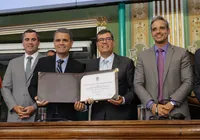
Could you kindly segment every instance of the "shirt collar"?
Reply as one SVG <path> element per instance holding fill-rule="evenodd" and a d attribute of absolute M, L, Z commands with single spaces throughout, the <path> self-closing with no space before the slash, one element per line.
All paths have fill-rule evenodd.
<path fill-rule="evenodd" d="M 100 59 L 100 63 L 104 62 L 102 61 L 104 60 L 108 60 L 109 64 L 111 62 L 113 62 L 114 58 L 114 53 L 112 53 L 109 57 L 105 58 L 104 59 L 101 55 Z"/>
<path fill-rule="evenodd" d="M 26 53 L 25 54 L 25 59 L 27 59 L 27 57 L 32 56 L 34 60 L 35 58 L 36 60 L 37 55 L 38 57 L 39 52 L 38 51 L 34 53 L 35 54 L 29 55 Z"/>
<path fill-rule="evenodd" d="M 67 63 L 69 56 L 69 55 L 65 58 L 61 60 L 64 60 L 64 63 Z M 62 58 L 58 58 L 60 57 L 56 54 L 56 62 L 60 59 Z"/>
<path fill-rule="evenodd" d="M 165 51 L 163 52 L 167 52 L 168 46 L 169 43 L 168 43 L 163 47 L 161 48 Z M 156 46 L 155 47 L 155 52 L 157 52 L 159 48 Z"/>

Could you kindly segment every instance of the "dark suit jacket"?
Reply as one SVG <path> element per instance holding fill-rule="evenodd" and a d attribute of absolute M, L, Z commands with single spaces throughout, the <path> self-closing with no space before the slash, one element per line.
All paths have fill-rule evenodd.
<path fill-rule="evenodd" d="M 137 113 L 136 104 L 134 104 L 135 94 L 134 95 L 133 83 L 134 71 L 135 69 L 133 61 L 131 59 L 117 55 L 115 54 L 114 60 L 112 68 L 115 69 L 115 68 L 119 68 L 118 79 L 119 77 L 119 83 L 118 81 L 119 87 L 119 95 L 123 96 L 125 99 L 125 103 L 126 104 L 117 106 L 110 103 L 106 101 L 99 101 L 98 103 L 94 103 L 92 106 L 92 114 L 91 119 L 94 120 L 127 120 L 136 119 L 137 117 Z M 87 64 L 86 65 L 86 71 L 88 72 L 95 71 L 99 71 L 99 60 L 101 59 L 94 59 L 96 60 L 92 60 Z"/>
<path fill-rule="evenodd" d="M 194 58 L 194 89 L 193 90 L 198 100 L 200 101 L 200 49 L 196 50 Z"/>
<path fill-rule="evenodd" d="M 34 101 L 34 97 L 37 96 L 37 90 L 38 76 L 38 72 L 56 72 L 56 56 L 48 56 L 50 57 L 46 57 L 39 59 L 39 60 L 34 71 L 34 74 L 29 87 L 28 89 L 31 97 Z M 57 107 L 57 113 L 60 114 L 56 117 L 60 118 L 63 118 L 69 120 L 77 120 L 77 114 L 75 110 L 74 111 L 74 106 L 73 104 L 61 103 L 49 103 L 47 106 L 47 118 L 52 118 L 56 111 L 55 111 Z M 73 59 L 69 57 L 65 71 L 65 73 L 80 73 L 84 72 L 84 65 Z"/>

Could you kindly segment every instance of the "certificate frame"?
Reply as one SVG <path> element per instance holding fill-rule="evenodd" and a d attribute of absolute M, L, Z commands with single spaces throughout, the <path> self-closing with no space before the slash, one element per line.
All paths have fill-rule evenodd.
<path fill-rule="evenodd" d="M 96 71 L 92 72 L 78 73 L 61 73 L 43 72 L 39 72 L 38 75 L 38 98 L 40 101 L 45 100 L 51 103 L 73 103 L 77 101 L 84 101 L 87 99 L 82 97 L 85 96 L 83 97 L 93 98 L 93 100 L 98 100 L 117 99 L 118 97 L 118 72 L 115 68 L 115 70 Z M 92 76 L 97 77 L 101 75 L 108 74 L 108 73 L 112 73 L 114 77 L 113 82 L 113 88 L 114 92 L 112 97 L 110 96 L 100 96 L 102 98 L 96 98 L 96 94 L 95 96 L 88 96 L 86 92 L 81 92 L 82 87 L 81 87 L 83 79 L 88 76 Z"/>
<path fill-rule="evenodd" d="M 96 101 L 106 100 L 111 99 L 118 99 L 118 69 L 114 69 L 116 70 L 107 70 L 95 72 L 86 74 L 81 80 L 80 101 L 84 101 L 90 98 L 91 98 Z"/>

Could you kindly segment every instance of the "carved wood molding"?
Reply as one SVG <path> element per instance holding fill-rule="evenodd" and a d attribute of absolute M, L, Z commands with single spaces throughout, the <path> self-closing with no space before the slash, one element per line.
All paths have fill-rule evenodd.
<path fill-rule="evenodd" d="M 35 123 L 0 123 L 0 139 L 129 139 L 133 140 L 134 139 L 138 140 L 151 139 L 155 140 L 156 139 L 182 139 L 180 140 L 200 139 L 200 121 L 159 121 L 153 120 L 155 121 L 93 121 L 87 122 L 89 121 L 81 122 L 57 122 Z"/>
<path fill-rule="evenodd" d="M 4 35 L 17 34 L 22 33 L 27 29 L 33 29 L 37 31 L 37 32 L 54 31 L 58 29 L 58 28 L 62 28 L 75 29 L 84 28 L 97 27 L 97 19 L 89 19 L 85 20 L 78 20 L 72 21 L 56 22 L 49 23 L 35 24 L 28 25 L 12 26 L 4 27 L 0 27 L 0 35 Z"/>

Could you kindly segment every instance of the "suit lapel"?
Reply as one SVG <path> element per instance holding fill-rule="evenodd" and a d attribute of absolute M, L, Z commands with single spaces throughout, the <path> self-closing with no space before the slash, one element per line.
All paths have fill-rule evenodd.
<path fill-rule="evenodd" d="M 39 58 L 43 56 L 41 54 L 37 54 L 39 55 L 35 58 L 37 59 L 35 60 L 30 72 L 28 74 L 26 77 L 26 82 L 28 82 L 30 80 L 31 76 L 32 75 L 34 70 Z"/>
<path fill-rule="evenodd" d="M 46 65 L 46 72 L 57 72 L 56 69 L 57 68 L 56 63 L 56 55 L 52 56 L 48 56 L 48 58 L 47 56 L 48 60 L 49 63 L 47 64 Z"/>
<path fill-rule="evenodd" d="M 24 55 L 21 57 L 20 58 L 19 62 L 20 72 L 23 72 L 23 75 L 22 73 L 24 81 L 26 81 L 26 75 L 24 67 L 24 59 L 25 55 Z"/>
<path fill-rule="evenodd" d="M 69 56 L 66 67 L 64 73 L 71 72 L 73 71 L 73 61 L 70 56 Z"/>
<path fill-rule="evenodd" d="M 174 51 L 174 49 L 172 45 L 170 43 L 167 50 L 167 51 L 165 63 L 164 70 L 164 74 L 163 81 L 164 81 L 168 72 L 168 71 L 171 61 Z"/>
<path fill-rule="evenodd" d="M 114 58 L 112 66 L 112 69 L 119 68 L 119 65 L 120 57 L 117 56 L 119 55 L 114 54 Z"/>
<path fill-rule="evenodd" d="M 151 48 L 150 48 L 149 52 L 150 50 L 150 55 L 147 57 L 150 57 L 146 59 L 153 60 L 151 63 L 152 64 L 148 64 L 151 65 L 153 73 L 154 73 L 156 80 L 157 84 L 158 82 L 158 72 L 157 67 L 156 56 L 154 46 Z"/>
<path fill-rule="evenodd" d="M 96 60 L 94 64 L 94 69 L 97 71 L 99 71 L 100 63 L 99 65 L 100 61 L 100 58 L 96 59 Z"/>
<path fill-rule="evenodd" d="M 94 59 L 94 61 L 92 63 L 92 71 L 99 71 L 100 64 L 99 66 L 100 61 L 100 57 L 96 59 Z"/>

